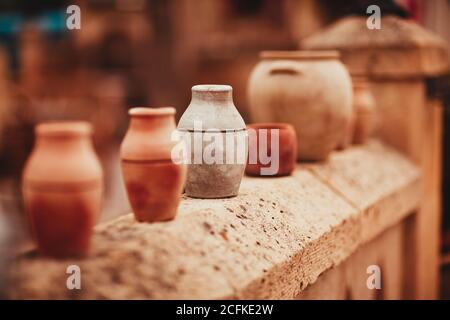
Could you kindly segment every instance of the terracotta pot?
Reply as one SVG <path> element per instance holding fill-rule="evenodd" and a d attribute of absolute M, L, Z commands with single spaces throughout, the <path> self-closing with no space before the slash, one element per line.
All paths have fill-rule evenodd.
<path fill-rule="evenodd" d="M 353 108 L 352 109 L 352 114 L 350 118 L 349 122 L 345 131 L 344 137 L 342 139 L 339 143 L 336 149 L 339 150 L 344 150 L 349 147 L 353 142 L 355 122 L 355 114 Z"/>
<path fill-rule="evenodd" d="M 131 119 L 129 128 L 121 146 L 121 167 L 128 196 L 136 218 L 139 222 L 150 222 L 173 220 L 176 215 L 186 177 L 186 165 L 177 161 L 172 161 L 171 152 L 177 142 L 171 140 L 172 133 L 176 130 L 174 117 L 175 109 L 171 107 L 163 108 L 132 108 L 129 112 Z"/>
<path fill-rule="evenodd" d="M 247 175 L 258 176 L 283 176 L 291 174 L 295 168 L 297 152 L 297 143 L 295 129 L 291 125 L 283 123 L 260 123 L 256 124 L 251 124 L 247 126 L 249 135 L 249 156 L 245 172 Z M 265 138 L 265 143 L 260 140 Z M 273 142 L 277 144 L 275 147 Z M 271 158 L 269 163 L 267 161 Z"/>
<path fill-rule="evenodd" d="M 351 79 L 346 68 L 339 60 L 339 54 L 335 51 L 270 51 L 261 53 L 261 60 L 254 69 L 250 77 L 248 87 L 249 110 L 252 120 L 256 122 L 285 122 L 293 125 L 297 134 L 297 160 L 324 160 L 331 151 L 335 149 L 344 136 L 351 116 L 352 98 Z"/>
<path fill-rule="evenodd" d="M 46 255 L 58 257 L 75 256 L 82 256 L 88 253 L 92 231 L 100 213 L 103 187 L 103 176 L 101 166 L 92 146 L 91 137 L 92 129 L 89 123 L 83 122 L 56 122 L 40 124 L 36 128 L 36 142 L 33 151 L 26 164 L 23 175 L 23 194 L 25 205 L 34 235 L 40 251 Z"/>
<path fill-rule="evenodd" d="M 362 144 L 367 142 L 375 130 L 377 122 L 376 105 L 375 100 L 371 92 L 368 80 L 364 78 L 353 78 L 353 90 L 354 94 L 353 105 L 355 116 L 355 122 L 353 136 L 353 143 L 358 144 Z"/>
<path fill-rule="evenodd" d="M 185 192 L 188 196 L 199 198 L 222 198 L 236 196 L 238 193 L 242 177 L 244 173 L 247 157 L 247 130 L 244 122 L 233 102 L 231 85 L 197 85 L 192 88 L 192 99 L 187 109 L 179 121 L 178 128 L 184 134 L 189 150 L 189 159 L 187 180 Z"/>
<path fill-rule="evenodd" d="M 9 277 L 11 276 L 10 272 L 12 269 L 13 264 L 15 255 L 17 254 L 16 249 L 17 238 L 17 229 L 13 228 L 13 226 L 5 211 L 4 211 L 2 207 L 2 203 L 0 201 L 0 271 L 0 299 L 4 299 L 6 297 L 9 287 L 10 281 Z"/>

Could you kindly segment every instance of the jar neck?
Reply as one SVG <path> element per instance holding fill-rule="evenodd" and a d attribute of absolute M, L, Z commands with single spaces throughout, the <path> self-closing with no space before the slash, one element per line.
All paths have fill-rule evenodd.
<path fill-rule="evenodd" d="M 66 152 L 70 150 L 74 149 L 78 150 L 86 148 L 92 148 L 92 142 L 89 135 L 38 135 L 36 139 L 36 148 L 56 148 L 62 152 Z"/>

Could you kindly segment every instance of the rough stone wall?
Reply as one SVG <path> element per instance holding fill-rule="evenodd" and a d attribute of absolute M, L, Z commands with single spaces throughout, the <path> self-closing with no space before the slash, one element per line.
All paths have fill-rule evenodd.
<path fill-rule="evenodd" d="M 360 246 L 374 238 L 387 228 L 398 223 L 417 207 L 419 196 L 419 174 L 417 168 L 400 154 L 378 142 L 374 141 L 369 144 L 334 153 L 327 162 L 316 164 L 300 164 L 292 176 L 277 178 L 244 178 L 238 197 L 219 200 L 204 200 L 183 198 L 177 218 L 171 222 L 148 224 L 136 222 L 132 214 L 96 227 L 91 256 L 82 260 L 56 260 L 41 258 L 34 250 L 19 258 L 15 267 L 13 286 L 10 291 L 10 298 L 92 299 L 148 299 L 273 298 L 294 298 L 309 285 L 315 282 L 322 273 L 345 260 Z M 66 287 L 66 269 L 72 263 L 81 267 L 82 289 L 69 291 Z"/>

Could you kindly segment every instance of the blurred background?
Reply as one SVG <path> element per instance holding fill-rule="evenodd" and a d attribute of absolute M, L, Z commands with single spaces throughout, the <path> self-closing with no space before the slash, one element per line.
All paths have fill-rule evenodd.
<path fill-rule="evenodd" d="M 296 49 L 301 39 L 319 30 L 343 16 L 351 14 L 367 15 L 365 11 L 369 4 L 382 5 L 382 14 L 391 13 L 413 20 L 438 34 L 450 43 L 450 0 L 367 1 L 363 0 L 336 1 L 330 0 L 108 0 L 52 1 L 1 0 L 0 8 L 0 216 L 19 221 L 23 218 L 20 193 L 20 179 L 22 167 L 33 145 L 33 125 L 46 120 L 79 119 L 92 121 L 95 129 L 94 139 L 96 150 L 102 162 L 106 178 L 106 194 L 102 220 L 107 220 L 130 211 L 121 179 L 118 158 L 118 149 L 128 124 L 127 109 L 133 106 L 174 106 L 178 111 L 178 119 L 189 103 L 191 85 L 203 83 L 228 84 L 233 85 L 235 104 L 247 122 L 246 82 L 253 67 L 258 61 L 258 51 L 272 49 Z M 450 251 L 450 131 L 446 126 L 444 139 L 443 220 L 443 253 Z M 77 4 L 81 9 L 81 30 L 69 30 L 66 26 L 67 6 Z M 445 125 L 450 125 L 450 90 L 444 76 L 444 96 L 446 100 Z M 443 288 L 444 297 L 450 297 L 449 288 Z M 443 276 L 448 278 L 450 284 L 450 271 Z"/>

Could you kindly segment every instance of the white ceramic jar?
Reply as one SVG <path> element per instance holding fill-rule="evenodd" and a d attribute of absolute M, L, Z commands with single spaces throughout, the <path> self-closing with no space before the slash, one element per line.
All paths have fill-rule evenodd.
<path fill-rule="evenodd" d="M 192 101 L 181 118 L 178 125 L 178 130 L 185 136 L 189 159 L 187 179 L 185 191 L 188 196 L 199 198 L 221 198 L 237 196 L 245 168 L 248 150 L 248 137 L 245 123 L 235 106 L 232 97 L 232 87 L 227 85 L 197 85 L 192 88 Z"/>

